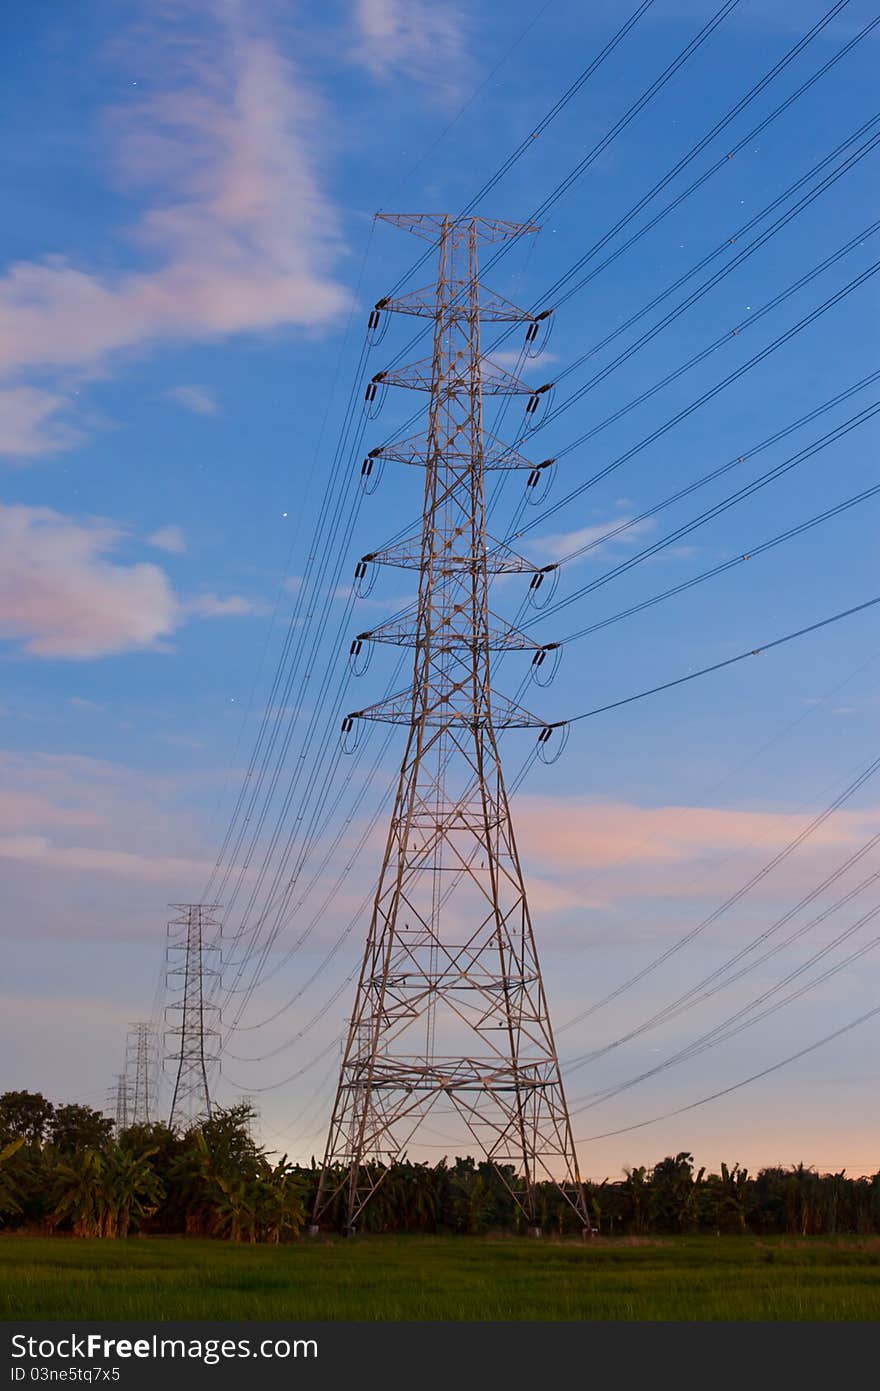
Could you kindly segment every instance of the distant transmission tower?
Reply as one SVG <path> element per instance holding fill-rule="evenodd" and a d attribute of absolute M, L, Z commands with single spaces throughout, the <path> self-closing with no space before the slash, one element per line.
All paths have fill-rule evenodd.
<path fill-rule="evenodd" d="M 150 1022 L 139 1022 L 131 1025 L 127 1036 L 125 1057 L 129 1118 L 129 1125 L 149 1124 L 152 1120 L 155 1101 L 155 1085 L 156 1051 L 153 1031 Z"/>
<path fill-rule="evenodd" d="M 483 394 L 531 394 L 527 409 L 534 412 L 541 395 L 480 355 L 480 322 L 526 322 L 529 343 L 537 334 L 537 319 L 478 283 L 478 247 L 538 229 L 479 217 L 382 214 L 383 219 L 440 245 L 436 287 L 379 302 L 375 308 L 429 317 L 434 321 L 432 359 L 378 374 L 367 389 L 368 402 L 385 383 L 431 392 L 427 434 L 374 450 L 369 458 L 394 459 L 426 470 L 422 533 L 364 557 L 355 572 L 362 579 L 371 561 L 419 571 L 419 596 L 411 621 L 395 620 L 358 637 L 414 648 L 413 687 L 345 719 L 344 735 L 358 718 L 402 724 L 408 735 L 330 1126 L 311 1230 L 343 1191 L 349 1233 L 382 1180 L 387 1165 L 398 1159 L 431 1109 L 452 1108 L 509 1188 L 533 1235 L 538 1235 L 535 1184 L 552 1179 L 588 1233 L 590 1228 L 496 741 L 498 728 L 540 726 L 545 723 L 490 689 L 490 654 L 496 650 L 528 650 L 539 665 L 546 650 L 489 611 L 490 576 L 513 573 L 529 574 L 532 590 L 540 584 L 538 568 L 486 534 L 485 473 L 494 469 L 536 469 L 519 454 L 483 433 Z"/>
<path fill-rule="evenodd" d="M 191 1123 L 212 1114 L 207 1071 L 218 1058 L 219 1028 L 219 1007 L 209 1002 L 208 985 L 219 977 L 219 948 L 213 940 L 219 931 L 219 922 L 210 915 L 218 905 L 192 904 L 174 904 L 180 915 L 169 923 L 166 951 L 166 986 L 170 1001 L 165 1008 L 166 1031 L 166 1059 L 177 1064 L 168 1125 Z"/>
<path fill-rule="evenodd" d="M 130 1125 L 126 1074 L 117 1074 L 115 1094 L 115 1126 L 117 1136 Z"/>

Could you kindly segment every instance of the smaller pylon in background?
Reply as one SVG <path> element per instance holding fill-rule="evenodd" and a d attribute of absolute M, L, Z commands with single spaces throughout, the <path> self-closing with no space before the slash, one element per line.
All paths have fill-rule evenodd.
<path fill-rule="evenodd" d="M 248 1135 L 252 1140 L 257 1140 L 259 1133 L 260 1116 L 259 1109 L 254 1096 L 248 1093 L 243 1093 L 238 1098 L 237 1105 L 241 1107 L 249 1107 L 250 1114 L 245 1124 L 245 1128 Z"/>
<path fill-rule="evenodd" d="M 219 921 L 210 915 L 218 909 L 216 904 L 174 904 L 180 915 L 169 923 L 166 950 L 166 990 L 170 1001 L 165 1008 L 166 1032 L 165 1060 L 177 1063 L 168 1126 L 191 1124 L 212 1114 L 208 1078 L 209 1069 L 219 1058 L 219 1007 L 210 1000 L 220 976 Z"/>
<path fill-rule="evenodd" d="M 127 1078 L 125 1073 L 119 1073 L 116 1078 L 115 1099 L 115 1126 L 117 1135 L 127 1128 L 130 1122 L 128 1104 Z"/>
<path fill-rule="evenodd" d="M 149 1124 L 153 1120 L 156 1096 L 156 1064 L 157 1060 L 156 1035 L 150 1022 L 137 1022 L 130 1026 L 126 1042 L 125 1060 L 129 1125 Z"/>

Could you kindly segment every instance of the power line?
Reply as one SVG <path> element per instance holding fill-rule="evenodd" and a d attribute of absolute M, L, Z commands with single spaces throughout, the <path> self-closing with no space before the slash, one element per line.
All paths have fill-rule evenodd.
<path fill-rule="evenodd" d="M 744 319 L 715 339 L 644 391 L 598 423 L 576 442 L 565 446 L 557 455 L 557 459 L 572 451 L 647 400 L 693 367 L 697 365 L 780 305 L 880 230 L 880 219 L 877 219 Z M 566 410 L 590 390 L 595 382 L 638 349 L 636 344 L 607 368 L 579 388 L 547 417 L 547 423 Z M 837 301 L 835 297 L 815 311 L 816 316 Z M 796 326 L 796 330 L 813 321 L 811 315 Z M 876 262 L 864 278 L 876 270 L 880 264 Z"/>
<path fill-rule="evenodd" d="M 789 109 L 880 23 L 879 15 L 865 26 L 792 93 L 721 156 L 704 172 L 597 267 L 556 301 L 557 308 L 588 283 L 647 234 L 720 170 L 729 167 L 731 161 L 774 121 Z M 552 285 L 543 300 L 549 299 L 619 231 L 631 221 L 709 142 L 725 126 L 819 33 L 843 8 L 837 3 L 807 34 L 802 37 L 728 115 L 681 160 L 598 241 L 574 263 L 570 269 Z"/>
<path fill-rule="evenodd" d="M 838 442 L 875 417 L 880 411 L 880 401 L 876 401 L 742 487 L 667 534 L 611 568 L 544 610 L 541 617 L 552 616 L 569 607 L 573 603 L 637 566 L 738 504 L 785 475 L 829 446 Z M 579 549 L 558 563 L 564 563 L 578 557 L 583 551 Z M 531 620 L 523 626 L 529 628 L 536 620 Z"/>
<path fill-rule="evenodd" d="M 591 1016 L 641 981 L 688 945 L 723 916 L 728 910 L 739 902 L 814 834 L 828 819 L 874 776 L 880 766 L 880 757 L 869 764 L 833 799 L 831 803 L 796 834 L 786 845 L 721 904 L 686 933 L 637 972 L 562 1027 L 567 1028 Z"/>
<path fill-rule="evenodd" d="M 529 134 L 506 158 L 499 167 L 471 198 L 458 215 L 464 217 L 475 209 L 480 201 L 489 193 L 527 150 L 532 148 L 534 139 L 541 135 L 595 73 L 652 5 L 655 0 L 642 0 L 636 10 L 562 94 Z M 428 248 L 405 274 L 399 278 L 388 293 L 395 294 L 410 277 L 430 258 L 433 248 Z M 547 9 L 545 4 L 538 17 Z"/>
<path fill-rule="evenodd" d="M 667 420 L 596 473 L 577 486 L 525 526 L 510 534 L 507 540 L 515 540 L 532 530 L 588 489 L 630 460 L 752 369 L 860 287 L 880 270 L 880 261 L 877 261 L 779 335 L 762 349 Z M 561 453 L 566 453 L 582 444 L 594 432 L 590 432 L 566 447 Z"/>
<path fill-rule="evenodd" d="M 778 638 L 675 679 L 560 721 L 549 723 L 544 728 L 555 729 L 616 709 L 647 697 L 679 686 L 708 674 L 724 669 L 746 659 L 774 649 L 796 639 L 822 629 L 874 606 L 880 602 L 880 595 Z"/>
<path fill-rule="evenodd" d="M 732 968 L 748 957 L 796 917 L 880 844 L 880 833 L 872 837 L 793 905 L 729 958 L 666 1006 L 632 1029 L 603 1046 L 579 1057 L 567 1064 L 574 1068 L 592 1062 L 710 998 L 806 935 L 876 882 L 880 871 L 873 872 L 817 915 L 731 975 Z M 590 1009 L 578 1014 L 559 1029 L 560 1034 L 580 1022 L 594 1011 Z"/>
<path fill-rule="evenodd" d="M 716 29 L 741 2 L 741 0 L 727 0 L 663 71 L 642 93 L 604 135 L 537 207 L 526 221 L 533 223 L 560 199 L 577 180 L 601 155 L 621 132 L 630 124 L 698 50 Z M 392 366 L 406 356 L 423 335 L 420 331 L 390 360 Z M 489 272 L 508 249 L 502 244 L 481 269 Z M 838 0 L 835 12 L 850 1 Z M 390 293 L 395 293 L 397 286 Z"/>
<path fill-rule="evenodd" d="M 687 1105 L 648 1119 L 596 1135 L 582 1138 L 578 1143 L 590 1143 L 633 1131 L 688 1112 L 732 1093 L 785 1067 L 844 1035 L 880 1013 L 880 1004 L 867 1011 L 845 1025 L 804 1048 L 732 1085 L 722 1089 Z"/>
<path fill-rule="evenodd" d="M 753 1013 L 766 1001 L 877 917 L 880 905 L 876 905 L 858 919 L 781 980 L 702 1035 L 653 1067 L 596 1094 L 580 1111 L 592 1109 L 629 1089 L 703 1053 L 761 1022 L 794 1002 L 863 958 L 880 944 L 880 938 L 875 937 L 813 979 L 759 1013 Z"/>
<path fill-rule="evenodd" d="M 773 121 L 787 110 L 807 91 L 872 31 L 880 21 L 880 15 L 861 30 L 828 60 L 804 83 L 745 136 L 711 168 L 638 232 L 564 298 L 568 298 L 656 225 L 664 217 L 694 192 L 713 174 L 730 163 L 730 157 L 741 150 Z M 831 22 L 850 0 L 839 0 L 825 16 L 785 54 L 778 64 L 743 99 L 744 103 L 752 100 L 770 79 L 797 56 L 806 44 Z M 557 287 L 571 276 L 612 235 L 635 216 L 642 206 L 680 170 L 677 164 L 644 200 L 633 208 L 599 243 L 577 260 L 571 270 L 534 304 L 536 311 L 549 298 Z M 422 334 L 417 334 L 391 361 L 396 362 L 417 344 Z M 419 416 L 416 411 L 392 438 L 396 438 L 412 426 Z M 743 107 L 739 105 L 713 130 L 715 135 Z M 499 346 L 509 334 L 507 330 L 494 346 Z M 427 251 L 418 264 L 422 264 L 429 253 Z M 684 162 L 695 156 L 696 149 Z"/>
<path fill-rule="evenodd" d="M 581 398 L 649 343 L 660 333 L 760 250 L 775 236 L 855 167 L 880 144 L 880 134 L 875 134 L 854 151 L 813 188 L 735 255 L 730 262 L 718 270 L 671 309 L 637 339 L 584 384 L 558 411 L 568 408 L 570 402 Z M 595 346 L 577 358 L 557 376 L 553 384 L 557 385 L 646 313 L 646 309 L 639 311 Z M 779 304 L 804 283 L 802 279 L 730 330 L 721 341 L 725 341 L 728 335 L 737 335 Z M 651 301 L 651 307 L 672 291 L 668 288 Z M 543 424 L 550 424 L 559 412 L 550 410 Z M 675 283 L 680 284 L 695 272 L 689 271 Z M 717 251 L 702 259 L 702 264 L 717 255 Z M 880 116 L 874 116 L 869 124 L 876 124 Z M 740 233 L 725 242 L 728 246 Z M 822 269 L 834 262 L 822 262 Z M 859 238 L 863 241 L 868 233 L 861 233 Z"/>
<path fill-rule="evenodd" d="M 741 0 L 727 0 L 723 4 L 676 57 L 650 85 L 601 139 L 548 196 L 535 209 L 528 220 L 534 222 L 541 218 L 595 161 L 615 138 L 635 119 L 654 97 L 688 61 L 723 22 L 738 6 Z M 842 8 L 849 0 L 839 0 L 834 12 Z M 496 252 L 489 265 L 501 254 Z"/>
<path fill-rule="evenodd" d="M 880 491 L 879 483 L 780 533 L 766 541 L 749 547 L 746 551 L 701 573 L 593 624 L 561 640 L 563 644 L 591 634 L 688 590 L 706 581 L 755 558 L 773 548 L 807 532 L 827 521 L 876 496 Z"/>

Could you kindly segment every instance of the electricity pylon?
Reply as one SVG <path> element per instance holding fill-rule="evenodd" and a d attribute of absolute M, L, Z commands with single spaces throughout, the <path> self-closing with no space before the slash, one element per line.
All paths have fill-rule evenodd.
<path fill-rule="evenodd" d="M 219 1056 L 219 1007 L 210 1002 L 207 984 L 219 978 L 219 947 L 215 941 L 221 925 L 211 914 L 218 905 L 192 904 L 174 904 L 180 915 L 169 923 L 166 950 L 166 988 L 171 999 L 165 1010 L 166 1024 L 174 1022 L 174 1027 L 166 1030 L 165 1058 L 177 1065 L 168 1125 L 173 1127 L 176 1121 L 190 1124 L 211 1114 L 208 1072 Z M 207 941 L 209 928 L 212 941 Z"/>
<path fill-rule="evenodd" d="M 130 1122 L 129 1113 L 126 1074 L 117 1074 L 115 1093 L 115 1127 L 117 1135 L 127 1128 Z"/>
<path fill-rule="evenodd" d="M 382 219 L 439 244 L 435 287 L 379 301 L 370 322 L 384 310 L 433 318 L 433 358 L 376 375 L 366 392 L 369 402 L 384 383 L 430 391 L 427 434 L 376 450 L 370 455 L 420 465 L 426 472 L 421 534 L 364 556 L 355 574 L 361 579 L 371 561 L 419 571 L 419 598 L 410 620 L 395 620 L 355 639 L 392 642 L 414 648 L 412 687 L 346 718 L 342 731 L 349 734 L 356 719 L 389 721 L 407 728 L 405 751 L 328 1136 L 311 1231 L 343 1192 L 348 1232 L 352 1232 L 390 1164 L 400 1157 L 428 1113 L 451 1107 L 508 1187 L 532 1232 L 537 1235 L 535 1183 L 553 1180 L 588 1232 L 590 1228 L 496 740 L 497 729 L 545 724 L 490 688 L 493 650 L 531 650 L 534 661 L 544 649 L 489 611 L 490 579 L 497 574 L 522 573 L 538 584 L 538 568 L 486 533 L 486 470 L 535 467 L 483 432 L 483 395 L 541 395 L 480 354 L 480 321 L 526 323 L 531 341 L 537 319 L 478 284 L 478 247 L 538 229 L 474 216 L 384 215 Z"/>
<path fill-rule="evenodd" d="M 149 1124 L 152 1120 L 155 1101 L 155 1084 L 154 1080 L 156 1060 L 153 1030 L 150 1022 L 139 1022 L 131 1025 L 127 1036 L 125 1058 L 129 1119 L 130 1125 Z"/>

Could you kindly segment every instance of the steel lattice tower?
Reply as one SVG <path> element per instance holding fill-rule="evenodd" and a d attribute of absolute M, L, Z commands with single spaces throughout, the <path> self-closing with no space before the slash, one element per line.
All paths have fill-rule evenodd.
<path fill-rule="evenodd" d="M 139 1022 L 131 1025 L 127 1036 L 125 1057 L 129 1118 L 129 1125 L 150 1124 L 155 1101 L 155 1080 L 156 1053 L 152 1025 L 148 1022 Z"/>
<path fill-rule="evenodd" d="M 210 915 L 218 905 L 192 904 L 174 904 L 180 915 L 169 923 L 166 951 L 166 988 L 172 998 L 165 1010 L 166 1024 L 174 1022 L 174 1027 L 166 1030 L 165 1059 L 178 1063 L 169 1116 L 169 1127 L 177 1120 L 190 1123 L 212 1114 L 207 1071 L 218 1059 L 219 1031 L 219 1007 L 210 1002 L 206 983 L 219 979 L 219 948 L 215 940 L 207 941 L 209 930 L 212 938 L 221 931 L 219 922 Z"/>
<path fill-rule="evenodd" d="M 346 718 L 344 733 L 357 718 L 398 723 L 407 729 L 405 751 L 329 1130 L 312 1231 L 343 1191 L 350 1233 L 391 1163 L 402 1155 L 426 1115 L 449 1104 L 465 1123 L 476 1145 L 508 1185 L 532 1232 L 537 1233 L 535 1183 L 554 1180 L 588 1232 L 590 1228 L 496 740 L 497 729 L 545 724 L 491 689 L 491 652 L 503 649 L 544 650 L 489 610 L 490 579 L 506 572 L 537 576 L 538 568 L 486 534 L 485 474 L 488 469 L 533 468 L 523 457 L 483 433 L 482 396 L 536 393 L 480 354 L 480 321 L 535 323 L 535 318 L 478 284 L 478 247 L 538 229 L 479 217 L 455 219 L 438 215 L 381 215 L 384 220 L 438 244 L 437 286 L 379 302 L 375 308 L 433 318 L 433 358 L 378 374 L 367 389 L 368 402 L 382 383 L 430 391 L 427 434 L 371 452 L 425 469 L 422 533 L 364 557 L 358 575 L 372 562 L 419 571 L 419 596 L 411 621 L 397 620 L 358 637 L 414 648 L 413 687 Z"/>
<path fill-rule="evenodd" d="M 115 1094 L 115 1127 L 117 1136 L 129 1126 L 129 1115 L 127 1081 L 125 1074 L 117 1074 Z"/>

